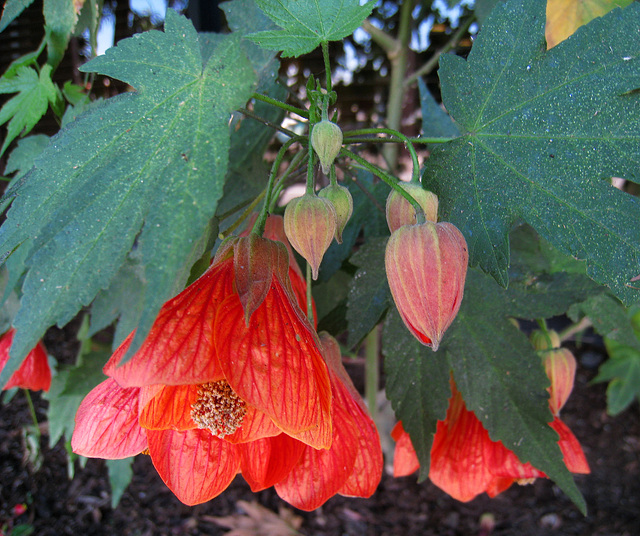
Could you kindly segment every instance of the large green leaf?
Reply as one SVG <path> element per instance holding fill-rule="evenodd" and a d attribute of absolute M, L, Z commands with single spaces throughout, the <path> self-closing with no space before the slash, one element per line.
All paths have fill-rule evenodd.
<path fill-rule="evenodd" d="M 638 199 L 612 187 L 605 178 L 617 176 L 637 181 L 640 176 L 640 94 L 634 90 L 640 86 L 640 7 L 637 3 L 623 10 L 615 10 L 579 29 L 573 36 L 547 52 L 544 39 L 545 0 L 511 0 L 496 7 L 482 29 L 467 60 L 448 54 L 441 59 L 440 75 L 444 103 L 464 135 L 434 150 L 426 165 L 423 182 L 440 196 L 440 213 L 459 227 L 467 239 L 472 265 L 479 265 L 506 286 L 509 252 L 508 233 L 518 218 L 527 222 L 560 251 L 586 261 L 588 276 L 610 287 L 627 304 L 640 299 L 640 289 L 630 281 L 640 270 L 640 203 Z"/>
<path fill-rule="evenodd" d="M 201 255 L 202 238 L 214 213 L 223 189 L 228 157 L 230 112 L 244 104 L 253 91 L 255 75 L 234 34 L 222 38 L 204 65 L 197 34 L 189 21 L 169 9 L 164 32 L 152 31 L 121 41 L 118 46 L 85 65 L 82 69 L 119 78 L 135 88 L 134 92 L 123 94 L 92 107 L 53 139 L 21 186 L 0 232 L 0 255 L 5 257 L 17 248 L 15 255 L 28 248 L 24 258 L 29 269 L 23 285 L 22 305 L 14 324 L 17 329 L 10 360 L 0 376 L 3 385 L 49 325 L 67 323 L 83 305 L 89 304 L 99 290 L 108 286 L 134 244 L 140 254 L 144 271 L 144 305 L 132 350 L 142 341 L 163 302 L 183 288 L 193 261 Z"/>
<path fill-rule="evenodd" d="M 255 0 L 266 15 L 274 21 L 280 30 L 263 31 L 252 34 L 248 36 L 261 46 L 268 49 L 282 50 L 282 57 L 296 57 L 311 51 L 324 42 L 341 40 L 355 31 L 370 13 L 374 6 L 375 2 L 371 1 L 361 6 L 359 0 Z"/>
<path fill-rule="evenodd" d="M 553 419 L 548 407 L 548 380 L 540 359 L 525 336 L 506 319 L 511 305 L 506 291 L 498 286 L 492 279 L 472 268 L 468 274 L 462 306 L 454 323 L 445 335 L 439 351 L 444 353 L 453 371 L 455 380 L 468 408 L 480 419 L 494 441 L 500 441 L 517 455 L 522 462 L 528 462 L 548 475 L 584 511 L 585 503 L 563 462 L 562 455 L 557 443 L 558 436 L 548 424 Z"/>
<path fill-rule="evenodd" d="M 387 396 L 391 402 L 397 418 L 403 422 L 404 429 L 409 433 L 420 464 L 420 481 L 427 478 L 430 465 L 430 454 L 438 420 L 444 420 L 451 394 L 449 382 L 450 375 L 449 366 L 444 353 L 440 352 L 435 353 L 417 341 L 406 328 L 395 308 L 392 307 L 386 318 L 383 333 L 383 353 L 385 357 L 386 389 Z"/>

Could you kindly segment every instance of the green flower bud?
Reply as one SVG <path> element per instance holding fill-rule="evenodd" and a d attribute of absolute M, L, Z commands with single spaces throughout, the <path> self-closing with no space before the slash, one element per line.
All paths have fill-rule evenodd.
<path fill-rule="evenodd" d="M 335 238 L 338 243 L 342 243 L 342 233 L 353 212 L 353 200 L 350 192 L 346 187 L 336 184 L 325 187 L 318 192 L 318 196 L 329 200 L 334 207 L 337 219 Z"/>
<path fill-rule="evenodd" d="M 319 157 L 323 173 L 328 174 L 331 166 L 333 162 L 339 153 L 342 146 L 343 136 L 341 129 L 337 124 L 327 120 L 323 120 L 315 124 L 311 133 L 311 145 Z"/>

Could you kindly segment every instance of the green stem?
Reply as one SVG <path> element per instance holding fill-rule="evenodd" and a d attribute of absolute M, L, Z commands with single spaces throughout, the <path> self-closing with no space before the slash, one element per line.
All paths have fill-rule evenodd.
<path fill-rule="evenodd" d="M 410 152 L 413 164 L 412 175 L 412 182 L 419 182 L 419 163 L 417 154 L 413 145 L 407 136 L 396 130 L 389 128 L 370 128 L 368 129 L 360 129 L 350 132 L 349 134 L 361 135 L 382 133 L 394 136 L 401 139 Z"/>
<path fill-rule="evenodd" d="M 288 140 L 283 145 L 279 151 L 272 166 L 265 192 L 265 200 L 260 213 L 253 227 L 252 232 L 259 234 L 261 236 L 263 234 L 270 204 L 275 179 L 280 165 L 288 149 L 294 142 L 299 141 L 300 137 L 297 136 Z"/>
<path fill-rule="evenodd" d="M 307 311 L 307 315 L 310 322 L 313 327 L 314 324 L 313 304 L 312 289 L 312 272 L 310 264 L 307 261 L 306 266 L 306 291 Z"/>
<path fill-rule="evenodd" d="M 592 320 L 587 317 L 585 317 L 577 323 L 572 325 L 568 327 L 564 330 L 559 333 L 559 337 L 561 342 L 563 342 L 569 339 L 578 333 L 582 332 L 588 328 L 593 326 Z"/>
<path fill-rule="evenodd" d="M 407 68 L 409 49 L 408 47 L 411 35 L 411 15 L 414 5 L 414 0 L 405 0 L 401 7 L 399 27 L 397 40 L 399 45 L 397 49 L 388 55 L 391 66 L 391 71 L 386 122 L 388 127 L 395 130 L 399 130 L 401 126 L 402 113 L 404 94 L 404 80 Z M 388 164 L 389 169 L 393 170 L 397 167 L 398 149 L 397 145 L 388 145 L 383 148 L 383 155 Z"/>
<path fill-rule="evenodd" d="M 355 160 L 363 167 L 380 178 L 409 202 L 416 212 L 416 219 L 418 224 L 424 223 L 426 220 L 424 211 L 418 202 L 405 190 L 398 185 L 398 180 L 394 176 L 363 158 L 355 153 L 345 148 L 341 148 L 341 153 L 343 156 L 347 156 Z"/>
<path fill-rule="evenodd" d="M 377 326 L 365 337 L 365 399 L 371 416 L 374 422 L 377 423 L 377 396 L 379 384 L 379 365 L 378 360 L 380 351 L 379 344 L 379 326 Z"/>
<path fill-rule="evenodd" d="M 367 137 L 351 136 L 349 131 L 344 134 L 343 143 L 348 144 L 375 143 L 405 143 L 404 139 L 392 137 L 387 138 L 373 137 Z M 435 138 L 417 137 L 406 137 L 411 143 L 416 144 L 446 143 L 454 140 L 457 138 L 449 138 L 439 137 Z"/>
<path fill-rule="evenodd" d="M 308 165 L 307 169 L 306 190 L 306 194 L 314 194 L 314 151 L 310 148 L 308 152 Z"/>
<path fill-rule="evenodd" d="M 308 119 L 309 116 L 308 111 L 288 104 L 268 96 L 257 93 L 252 94 L 252 98 L 265 102 L 289 112 L 297 114 L 304 118 Z"/>
<path fill-rule="evenodd" d="M 326 75 L 326 89 L 329 94 L 332 90 L 331 72 L 330 61 L 328 46 L 328 42 L 324 41 L 321 44 L 321 46 L 323 55 L 325 71 Z"/>
<path fill-rule="evenodd" d="M 335 169 L 335 164 L 332 164 L 330 170 L 330 176 L 329 174 L 330 181 L 330 185 L 333 186 L 337 186 L 337 179 Z"/>
<path fill-rule="evenodd" d="M 23 389 L 28 404 L 31 417 L 33 421 L 36 435 L 39 439 L 41 435 L 38 421 L 34 405 L 28 389 Z"/>

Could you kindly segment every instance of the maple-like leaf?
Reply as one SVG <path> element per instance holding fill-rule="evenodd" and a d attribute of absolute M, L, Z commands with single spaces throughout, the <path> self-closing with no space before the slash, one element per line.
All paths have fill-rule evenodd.
<path fill-rule="evenodd" d="M 51 66 L 45 65 L 39 73 L 33 68 L 29 66 L 20 66 L 12 75 L 0 77 L 0 94 L 19 93 L 8 101 L 7 101 L 0 111 L 0 125 L 8 122 L 7 134 L 0 150 L 0 156 L 4 153 L 11 142 L 18 136 L 29 132 L 47 111 L 49 103 L 53 106 L 57 106 L 61 98 L 60 90 L 51 81 Z"/>
<path fill-rule="evenodd" d="M 145 336 L 163 302 L 183 288 L 194 260 L 202 254 L 204 235 L 222 194 L 228 161 L 230 112 L 244 104 L 254 89 L 255 75 L 240 46 L 238 36 L 232 34 L 219 39 L 208 56 L 203 58 L 197 33 L 188 20 L 169 9 L 163 32 L 153 30 L 119 42 L 118 46 L 83 66 L 81 70 L 101 73 L 124 81 L 136 89 L 92 106 L 61 131 L 37 159 L 34 168 L 9 195 L 16 195 L 0 234 L 0 257 L 5 258 L 10 254 L 28 267 L 23 286 L 22 306 L 14 322 L 17 331 L 10 360 L 0 376 L 2 385 L 49 325 L 67 323 L 83 305 L 89 304 L 100 289 L 107 288 L 134 244 L 140 256 L 144 286 L 135 347 Z"/>
<path fill-rule="evenodd" d="M 631 280 L 637 275 L 640 256 L 640 200 L 613 187 L 607 179 L 613 176 L 640 181 L 640 96 L 636 90 L 640 84 L 640 6 L 635 3 L 623 10 L 616 9 L 580 28 L 574 35 L 547 52 L 544 37 L 545 0 L 511 0 L 496 7 L 480 31 L 467 60 L 450 54 L 441 58 L 440 76 L 444 104 L 462 131 L 460 138 L 435 148 L 426 165 L 422 182 L 439 196 L 441 218 L 452 222 L 463 232 L 469 246 L 471 265 L 479 265 L 506 286 L 509 261 L 508 233 L 517 220 L 524 220 L 561 252 L 586 261 L 589 277 L 608 286 L 627 304 L 640 299 L 640 287 Z"/>
<path fill-rule="evenodd" d="M 581 26 L 596 18 L 604 15 L 616 7 L 626 7 L 634 0 L 548 0 L 547 5 L 547 17 L 545 34 L 548 48 L 552 48 L 575 32 Z"/>
<path fill-rule="evenodd" d="M 271 20 L 281 29 L 250 34 L 250 38 L 263 47 L 269 49 L 281 50 L 283 57 L 296 57 L 311 51 L 324 42 L 340 40 L 354 32 L 371 12 L 376 2 L 371 1 L 361 6 L 359 0 L 255 0 L 258 5 Z"/>

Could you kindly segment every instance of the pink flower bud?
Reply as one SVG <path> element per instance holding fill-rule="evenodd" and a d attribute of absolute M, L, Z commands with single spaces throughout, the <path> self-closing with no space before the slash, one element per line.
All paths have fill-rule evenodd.
<path fill-rule="evenodd" d="M 391 190 L 386 202 L 386 217 L 389 228 L 392 233 L 403 225 L 413 225 L 417 223 L 416 214 L 415 210 L 407 200 L 399 193 L 395 190 Z M 418 202 L 425 212 L 425 216 L 427 221 L 437 222 L 438 204 L 438 197 L 433 193 L 422 188 L 421 184 L 409 183 L 399 183 L 399 186 L 407 192 Z"/>
<path fill-rule="evenodd" d="M 457 314 L 462 300 L 468 261 L 468 254 L 466 242 L 463 236 L 455 226 L 448 222 L 436 223 L 428 221 L 421 224 L 403 226 L 393 232 L 386 247 L 385 262 L 387 276 L 392 295 L 398 310 L 406 326 L 420 342 L 437 350 L 442 336 Z"/>
<path fill-rule="evenodd" d="M 327 199 L 318 197 L 314 194 L 307 193 L 290 201 L 285 210 L 284 219 L 285 234 L 293 247 L 310 265 L 312 269 L 313 279 L 317 279 L 319 267 L 326 251 L 329 247 L 336 232 L 337 224 L 336 212 L 331 202 Z"/>

